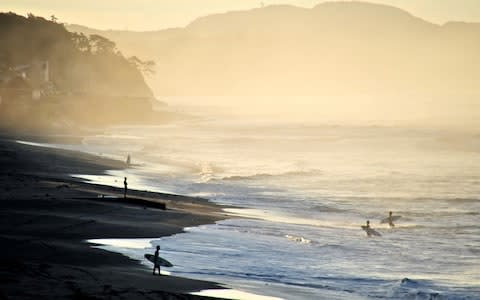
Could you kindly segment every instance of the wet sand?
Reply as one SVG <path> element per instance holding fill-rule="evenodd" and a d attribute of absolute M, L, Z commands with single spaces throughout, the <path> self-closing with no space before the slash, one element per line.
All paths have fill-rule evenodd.
<path fill-rule="evenodd" d="M 160 237 L 182 232 L 184 227 L 211 223 L 226 217 L 221 208 L 203 199 L 139 191 L 129 191 L 127 199 L 123 199 L 123 190 L 113 187 L 88 184 L 72 178 L 67 174 L 102 174 L 107 169 L 125 169 L 125 163 L 76 152 L 18 144 L 13 141 L 1 139 L 0 147 L 0 299 L 182 299 L 210 299 L 206 297 L 196 296 L 187 293 L 201 290 L 221 288 L 215 283 L 169 276 L 153 276 L 150 269 L 122 255 L 91 247 L 86 239 Z M 166 209 L 160 209 L 165 203 Z"/>

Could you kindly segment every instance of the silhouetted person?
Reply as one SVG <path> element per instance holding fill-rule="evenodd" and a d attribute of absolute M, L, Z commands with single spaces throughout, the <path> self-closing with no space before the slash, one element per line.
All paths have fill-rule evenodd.
<path fill-rule="evenodd" d="M 362 225 L 361 227 L 366 233 L 368 237 L 375 236 L 380 236 L 382 235 L 370 226 L 370 222 L 368 219 L 366 222 L 366 225 Z"/>
<path fill-rule="evenodd" d="M 369 238 L 372 234 L 370 230 L 371 229 L 370 225 L 370 221 L 368 219 L 366 222 L 365 230 L 367 234 L 368 237 L 369 235 Z"/>
<path fill-rule="evenodd" d="M 153 275 L 155 275 L 155 270 L 158 269 L 158 274 L 161 275 L 160 270 L 160 260 L 159 256 L 160 246 L 157 246 L 154 255 L 154 262 Z"/>
<path fill-rule="evenodd" d="M 127 194 L 128 185 L 127 182 L 127 177 L 125 177 L 124 180 L 124 197 L 126 200 Z"/>
<path fill-rule="evenodd" d="M 131 162 L 131 158 L 130 154 L 128 154 L 126 162 L 127 166 L 130 166 Z"/>
<path fill-rule="evenodd" d="M 395 226 L 393 222 L 392 211 L 389 212 L 388 222 L 389 226 L 393 228 Z"/>

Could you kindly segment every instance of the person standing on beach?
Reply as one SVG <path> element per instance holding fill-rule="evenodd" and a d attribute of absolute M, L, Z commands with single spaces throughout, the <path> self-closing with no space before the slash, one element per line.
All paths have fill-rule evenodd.
<path fill-rule="evenodd" d="M 128 185 L 127 182 L 127 177 L 125 177 L 124 180 L 124 197 L 126 200 L 127 194 Z"/>
<path fill-rule="evenodd" d="M 160 260 L 159 256 L 160 246 L 157 245 L 156 250 L 154 254 L 154 262 L 153 275 L 155 275 L 155 270 L 158 269 L 158 274 L 161 275 L 160 270 Z"/>

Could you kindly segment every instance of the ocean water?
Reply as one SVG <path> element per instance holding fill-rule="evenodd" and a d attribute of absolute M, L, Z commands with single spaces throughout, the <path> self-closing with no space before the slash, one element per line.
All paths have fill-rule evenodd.
<path fill-rule="evenodd" d="M 123 171 L 113 171 L 107 176 L 86 176 L 89 180 L 121 186 L 123 176 L 129 177 L 129 187 L 141 189 L 206 197 L 219 204 L 244 208 L 227 210 L 233 218 L 212 224 L 186 229 L 183 234 L 140 242 L 140 247 L 131 246 L 137 241 L 105 241 L 105 248 L 140 260 L 158 244 L 162 247 L 162 255 L 176 266 L 168 270 L 175 275 L 220 282 L 238 290 L 285 299 L 480 299 L 480 134 L 452 130 L 387 126 L 336 126 L 317 124 L 250 122 L 212 118 L 161 126 L 112 128 L 103 135 L 85 138 L 82 145 L 68 147 L 106 156 L 124 159 L 129 153 L 136 167 Z M 367 219 L 382 236 L 369 238 L 360 227 Z M 393 228 L 379 222 L 390 212 L 402 216 Z"/>

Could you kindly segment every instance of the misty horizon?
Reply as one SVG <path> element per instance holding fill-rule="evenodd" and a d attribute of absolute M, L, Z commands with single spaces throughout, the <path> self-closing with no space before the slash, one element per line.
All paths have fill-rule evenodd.
<path fill-rule="evenodd" d="M 141 0 L 136 2 L 120 1 L 100 3 L 96 1 L 89 0 L 75 3 L 64 4 L 56 2 L 44 1 L 40 3 L 30 0 L 20 3 L 10 0 L 5 0 L 3 11 L 11 11 L 25 15 L 31 13 L 49 19 L 53 14 L 62 22 L 72 25 L 82 25 L 102 30 L 156 31 L 170 28 L 185 27 L 196 19 L 209 15 L 237 11 L 248 10 L 275 5 L 290 5 L 309 9 L 321 3 L 330 2 L 344 2 L 340 0 L 285 0 L 280 2 L 249 0 L 240 2 L 232 0 L 219 2 L 214 0 L 203 1 L 199 7 L 196 2 L 191 0 L 162 1 L 162 5 L 150 0 Z M 404 10 L 430 22 L 441 25 L 450 21 L 475 22 L 480 22 L 480 8 L 475 0 L 442 0 L 438 1 L 424 0 L 369 0 L 360 2 L 390 5 Z M 140 7 L 143 14 L 137 13 Z M 144 7 L 150 8 L 145 12 Z"/>
<path fill-rule="evenodd" d="M 230 107 L 236 112 L 261 117 L 310 122 L 352 123 L 449 126 L 470 128 L 477 125 L 479 107 L 477 85 L 477 54 L 480 46 L 474 35 L 480 32 L 480 27 L 474 24 L 451 22 L 441 26 L 426 21 L 419 16 L 391 6 L 354 2 L 329 2 L 306 8 L 284 5 L 277 5 L 203 16 L 181 28 L 147 32 L 101 31 L 79 26 L 67 26 L 68 30 L 104 35 L 115 41 L 122 52 L 153 60 L 157 63 L 156 74 L 145 77 L 157 98 L 172 105 L 198 105 Z"/>
<path fill-rule="evenodd" d="M 147 32 L 103 31 L 75 25 L 64 26 L 73 36 L 79 52 L 50 63 L 51 77 L 56 88 L 65 93 L 89 93 L 98 97 L 155 97 L 173 108 L 180 106 L 218 107 L 219 112 L 231 110 L 237 117 L 261 118 L 278 121 L 334 124 L 427 126 L 473 129 L 480 123 L 480 109 L 478 85 L 478 60 L 480 25 L 452 21 L 441 26 L 427 21 L 419 16 L 393 6 L 363 2 L 340 2 L 321 2 L 309 8 L 290 5 L 273 5 L 201 16 L 189 23 L 187 27 Z M 95 60 L 96 54 L 86 61 L 84 53 L 89 52 L 95 40 L 110 42 L 112 59 L 122 63 L 108 63 L 104 60 Z M 28 58 L 14 59 L 20 53 L 31 53 L 23 50 L 10 52 L 12 64 L 29 63 Z M 147 61 L 154 65 L 150 73 L 141 73 Z M 21 46 L 21 38 L 17 38 L 9 44 Z M 54 27 L 63 27 L 62 21 L 53 20 Z M 85 49 L 82 38 L 91 44 Z M 53 53 L 61 54 L 52 44 Z M 129 112 L 119 112 L 123 119 Z M 77 111 L 70 114 L 78 119 Z"/>

